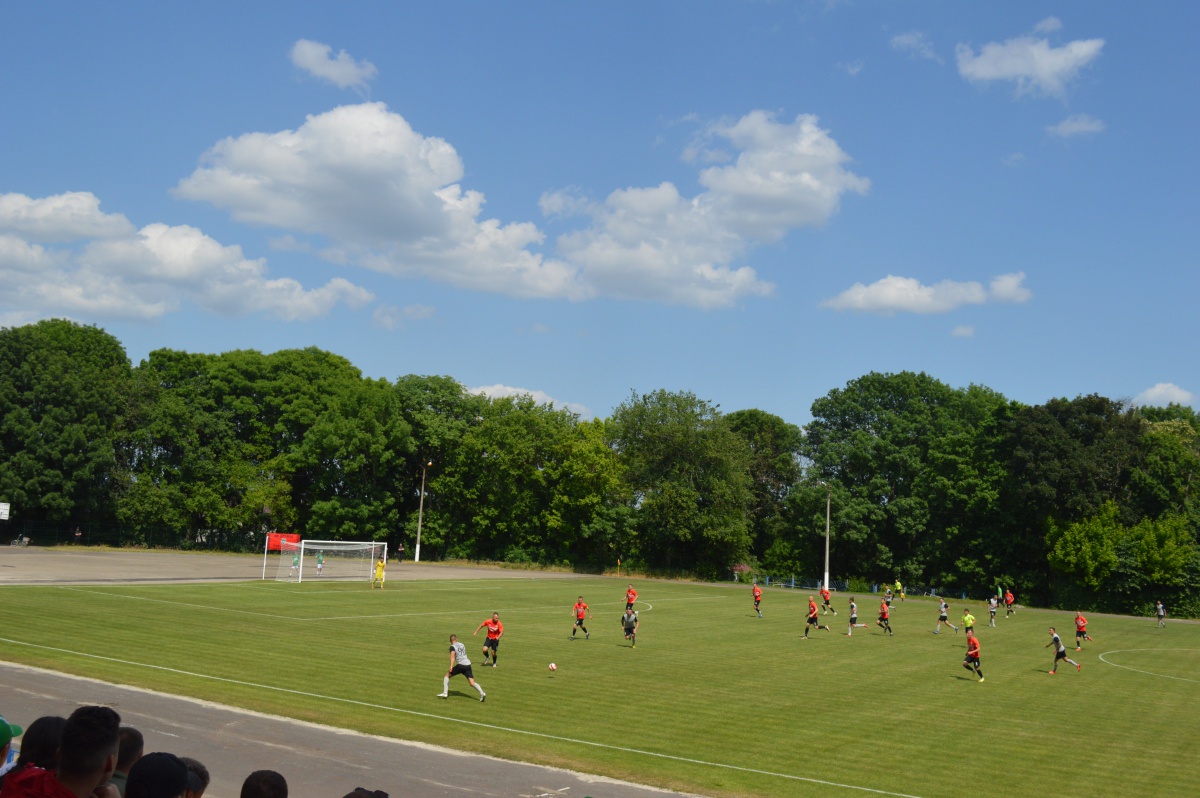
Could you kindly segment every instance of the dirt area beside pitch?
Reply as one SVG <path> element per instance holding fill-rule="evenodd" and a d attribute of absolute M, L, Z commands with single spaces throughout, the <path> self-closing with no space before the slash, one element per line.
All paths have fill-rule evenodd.
<path fill-rule="evenodd" d="M 264 555 L 81 547 L 0 547 L 0 585 L 77 584 L 166 584 L 170 583 L 244 581 L 262 579 L 264 574 Z M 530 571 L 488 566 L 403 561 L 388 563 L 387 581 L 412 581 L 458 579 L 491 579 L 568 578 L 588 575 L 546 571 Z M 274 578 L 279 554 L 268 556 L 266 576 L 269 580 Z"/>

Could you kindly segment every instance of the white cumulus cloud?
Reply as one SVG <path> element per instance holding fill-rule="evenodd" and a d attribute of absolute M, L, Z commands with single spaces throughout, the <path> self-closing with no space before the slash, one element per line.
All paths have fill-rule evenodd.
<path fill-rule="evenodd" d="M 329 242 L 311 248 L 335 263 L 357 265 L 398 276 L 421 276 L 466 288 L 516 296 L 582 300 L 597 296 L 656 300 L 702 307 L 719 307 L 772 290 L 750 266 L 737 264 L 755 245 L 777 241 L 792 229 L 823 224 L 837 211 L 842 193 L 866 191 L 870 183 L 847 170 L 848 157 L 812 116 L 799 116 L 789 124 L 761 111 L 706 127 L 704 138 L 725 153 L 724 163 L 700 170 L 701 193 L 684 197 L 672 183 L 615 190 L 602 202 L 589 200 L 577 189 L 546 193 L 540 202 L 543 213 L 558 218 L 581 217 L 588 223 L 557 238 L 553 256 L 543 254 L 544 234 L 534 223 L 484 218 L 484 194 L 461 185 L 465 169 L 454 147 L 440 138 L 424 136 L 381 103 L 363 103 L 309 117 L 300 128 L 273 133 L 249 133 L 221 141 L 207 152 L 199 168 L 176 187 L 176 195 L 226 208 L 238 220 L 326 238 Z"/>
<path fill-rule="evenodd" d="M 321 287 L 309 290 L 291 278 L 270 278 L 264 260 L 246 258 L 238 246 L 224 246 L 194 227 L 153 223 L 136 230 L 123 215 L 102 213 L 95 195 L 79 192 L 35 199 L 13 194 L 0 195 L 0 281 L 7 289 L 0 297 L 0 313 L 42 317 L 60 315 L 93 319 L 154 319 L 176 310 L 186 301 L 225 316 L 261 313 L 291 321 L 324 315 L 341 303 L 358 307 L 374 298 L 368 291 L 338 277 Z"/>
<path fill-rule="evenodd" d="M 989 302 L 1027 302 L 1033 294 L 1023 286 L 1024 272 L 995 277 L 987 288 L 977 281 L 964 282 L 948 280 L 925 286 L 918 279 L 889 275 L 869 285 L 857 283 L 836 296 L 821 303 L 823 308 L 891 315 L 900 312 L 923 314 L 945 313 L 966 305 L 977 305 Z"/>
<path fill-rule="evenodd" d="M 1060 97 L 1064 95 L 1067 85 L 1076 78 L 1080 71 L 1098 58 L 1106 41 L 1102 39 L 1075 40 L 1058 47 L 1053 46 L 1045 36 L 1027 34 L 1000 42 L 991 42 L 982 46 L 977 53 L 971 45 L 958 43 L 955 50 L 959 74 L 965 79 L 974 82 L 1007 81 L 1015 83 L 1017 95 L 1038 94 Z M 1035 27 L 1035 33 L 1043 34 L 1057 30 L 1061 25 L 1056 18 L 1047 18 Z"/>
<path fill-rule="evenodd" d="M 1198 397 L 1194 394 L 1172 383 L 1157 383 L 1152 387 L 1145 390 L 1134 398 L 1133 403 L 1140 406 L 1165 406 L 1170 404 L 1191 405 L 1195 403 Z"/>
<path fill-rule="evenodd" d="M 1086 114 L 1076 114 L 1067 117 L 1056 125 L 1048 126 L 1046 129 L 1049 134 L 1063 138 L 1069 138 L 1082 135 L 1096 134 L 1103 131 L 1106 127 L 1103 121 Z"/>
<path fill-rule="evenodd" d="M 911 31 L 893 36 L 891 40 L 892 49 L 907 53 L 912 57 L 934 61 L 939 64 L 944 64 L 943 60 L 936 52 L 929 37 L 923 32 L 917 31 Z"/>
<path fill-rule="evenodd" d="M 403 307 L 387 306 L 379 306 L 373 311 L 372 322 L 375 326 L 389 331 L 403 328 L 407 322 L 432 318 L 436 312 L 434 308 L 418 304 Z"/>
<path fill-rule="evenodd" d="M 557 400 L 540 390 L 532 390 L 499 384 L 481 386 L 468 389 L 470 393 L 478 394 L 493 398 L 528 396 L 537 404 L 548 405 L 567 409 L 571 412 L 585 418 L 591 418 L 591 411 L 585 406 L 579 403 L 563 402 Z"/>
<path fill-rule="evenodd" d="M 377 68 L 368 61 L 357 61 L 344 50 L 340 51 L 336 56 L 332 56 L 332 47 L 326 44 L 301 38 L 294 44 L 290 54 L 293 65 L 321 79 L 343 88 L 366 89 L 368 82 L 377 75 Z"/>
<path fill-rule="evenodd" d="M 966 338 L 973 337 L 975 333 L 975 327 L 968 325 L 961 325 L 954 327 L 950 334 L 954 337 Z"/>

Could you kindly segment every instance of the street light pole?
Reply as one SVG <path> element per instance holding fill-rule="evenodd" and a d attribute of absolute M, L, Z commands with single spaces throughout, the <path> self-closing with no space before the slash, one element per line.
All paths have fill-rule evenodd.
<path fill-rule="evenodd" d="M 831 486 L 824 482 L 819 482 L 819 484 L 827 488 L 826 527 L 825 542 L 824 587 L 828 590 L 830 575 L 830 522 L 831 500 Z"/>
<path fill-rule="evenodd" d="M 426 474 L 426 469 L 433 464 L 431 460 L 423 465 L 422 470 L 422 477 L 420 493 L 417 535 L 414 556 L 414 562 L 420 562 L 421 533 L 423 516 L 423 503 L 425 490 Z"/>

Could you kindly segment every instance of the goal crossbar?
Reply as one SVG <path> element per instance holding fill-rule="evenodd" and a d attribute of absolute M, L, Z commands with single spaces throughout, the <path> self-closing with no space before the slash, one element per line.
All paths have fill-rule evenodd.
<path fill-rule="evenodd" d="M 288 581 L 301 582 L 308 578 L 370 581 L 375 562 L 380 559 L 387 560 L 387 543 L 380 541 L 339 541 L 306 539 L 299 542 L 281 541 L 278 566 L 275 576 L 276 581 Z M 266 568 L 264 562 L 264 578 L 266 578 Z"/>

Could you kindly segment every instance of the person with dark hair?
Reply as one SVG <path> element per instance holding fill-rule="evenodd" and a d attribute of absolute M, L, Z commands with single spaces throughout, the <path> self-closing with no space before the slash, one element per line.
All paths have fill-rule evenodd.
<path fill-rule="evenodd" d="M 9 757 L 11 752 L 11 742 L 13 738 L 22 735 L 22 728 L 8 723 L 3 717 L 0 717 L 0 764 L 7 763 Z M 0 782 L 2 782 L 8 771 L 5 771 L 0 777 Z"/>
<path fill-rule="evenodd" d="M 127 783 L 126 794 L 128 798 L 183 798 L 188 790 L 201 789 L 200 778 L 189 770 L 184 762 L 172 753 L 156 752 L 145 755 L 136 761 L 130 771 Z"/>
<path fill-rule="evenodd" d="M 29 767 L 34 767 L 49 771 L 56 770 L 58 762 L 58 750 L 61 740 L 62 732 L 67 720 L 59 716 L 43 716 L 29 725 L 21 739 L 20 753 L 10 773 L 16 773 Z"/>
<path fill-rule="evenodd" d="M 55 771 L 34 767 L 28 767 L 6 779 L 1 795 L 7 798 L 119 798 L 117 790 L 109 781 L 115 769 L 119 747 L 120 716 L 111 708 L 100 706 L 85 706 L 77 708 L 66 721 L 62 729 L 57 767 Z"/>
<path fill-rule="evenodd" d="M 202 798 L 210 783 L 211 779 L 209 772 L 203 764 L 194 758 L 186 757 L 180 757 L 180 759 L 191 773 L 194 774 L 199 781 L 200 786 L 196 788 L 189 787 L 185 794 L 185 798 Z"/>
<path fill-rule="evenodd" d="M 126 793 L 126 786 L 129 772 L 133 765 L 142 757 L 144 749 L 144 739 L 139 730 L 129 726 L 122 726 L 119 731 L 119 749 L 116 768 L 111 781 L 123 798 Z"/>
<path fill-rule="evenodd" d="M 481 686 L 474 680 L 472 665 L 464 645 L 458 641 L 456 635 L 450 634 L 449 662 L 450 668 L 446 673 L 443 680 L 443 691 L 436 696 L 440 698 L 448 698 L 448 692 L 451 677 L 460 674 L 466 677 L 470 685 L 479 693 L 481 703 L 486 699 L 486 694 Z"/>
<path fill-rule="evenodd" d="M 274 771 L 268 770 L 260 770 L 250 774 L 243 783 L 240 794 L 240 798 L 288 798 L 288 789 L 286 781 L 282 775 Z"/>

